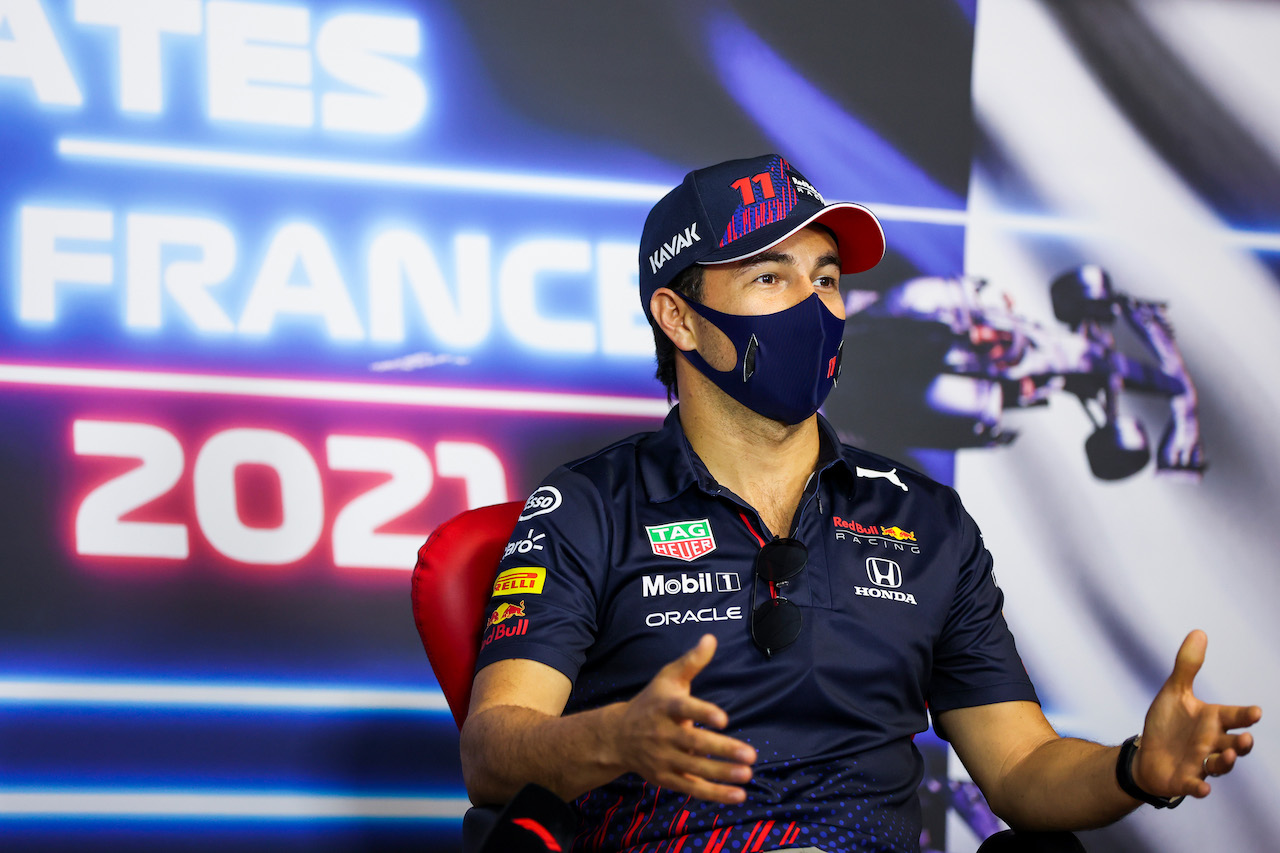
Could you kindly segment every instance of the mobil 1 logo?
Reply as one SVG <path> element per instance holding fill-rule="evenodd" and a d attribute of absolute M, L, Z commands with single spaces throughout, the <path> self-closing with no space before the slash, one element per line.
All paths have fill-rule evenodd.
<path fill-rule="evenodd" d="M 657 596 L 719 592 L 724 593 L 741 591 L 741 581 L 737 572 L 709 572 L 646 575 L 642 579 L 642 596 L 647 598 Z"/>

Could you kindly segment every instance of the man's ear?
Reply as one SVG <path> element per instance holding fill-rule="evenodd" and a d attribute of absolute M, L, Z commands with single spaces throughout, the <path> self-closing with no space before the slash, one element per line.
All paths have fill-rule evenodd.
<path fill-rule="evenodd" d="M 651 297 L 649 306 L 651 314 L 657 324 L 679 350 L 691 351 L 697 348 L 697 335 L 692 320 L 694 313 L 683 299 L 671 289 L 663 287 L 657 289 Z"/>

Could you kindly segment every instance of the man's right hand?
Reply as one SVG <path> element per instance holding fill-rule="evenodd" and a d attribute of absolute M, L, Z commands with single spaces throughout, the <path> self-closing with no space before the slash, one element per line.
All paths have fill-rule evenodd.
<path fill-rule="evenodd" d="M 744 784 L 752 778 L 751 764 L 757 760 L 756 750 L 745 742 L 703 728 L 724 729 L 728 723 L 727 714 L 714 704 L 693 697 L 691 682 L 710 662 L 716 650 L 715 635 L 705 634 L 694 648 L 662 668 L 639 694 L 621 706 L 616 740 L 619 764 L 658 785 L 687 793 L 701 799 L 728 804 L 737 804 L 745 800 Z"/>
<path fill-rule="evenodd" d="M 476 676 L 470 710 L 461 734 L 463 777 L 474 804 L 503 804 L 529 781 L 537 782 L 567 801 L 631 771 L 653 783 L 709 801 L 731 804 L 743 802 L 756 752 L 749 744 L 710 730 L 724 728 L 729 722 L 724 710 L 691 695 L 691 682 L 710 662 L 716 650 L 715 637 L 706 634 L 693 649 L 662 668 L 632 700 L 565 715 L 564 710 L 573 685 L 565 675 L 546 664 L 518 658 L 498 661 L 483 668 Z"/>

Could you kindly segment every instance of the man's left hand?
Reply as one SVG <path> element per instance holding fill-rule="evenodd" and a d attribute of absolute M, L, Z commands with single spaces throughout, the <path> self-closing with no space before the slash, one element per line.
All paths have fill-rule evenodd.
<path fill-rule="evenodd" d="M 1155 698 L 1146 716 L 1140 747 L 1134 759 L 1133 774 L 1136 784 L 1149 794 L 1162 797 L 1193 796 L 1201 799 L 1212 791 L 1206 777 L 1223 775 L 1232 769 L 1237 759 L 1252 750 L 1254 736 L 1247 732 L 1232 734 L 1230 730 L 1249 727 L 1261 719 L 1262 709 L 1257 706 L 1230 706 L 1204 703 L 1193 694 L 1193 681 L 1204 661 L 1208 638 L 1203 631 L 1195 630 L 1188 635 L 1179 649 L 1172 673 Z"/>

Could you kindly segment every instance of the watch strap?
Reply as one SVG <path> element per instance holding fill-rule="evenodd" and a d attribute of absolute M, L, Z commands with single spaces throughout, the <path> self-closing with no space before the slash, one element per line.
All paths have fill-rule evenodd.
<path fill-rule="evenodd" d="M 1143 790 L 1136 784 L 1132 772 L 1132 763 L 1141 744 L 1141 735 L 1136 735 L 1125 740 L 1121 746 L 1116 766 L 1116 776 L 1118 784 L 1125 793 L 1131 797 L 1159 809 L 1166 808 L 1174 808 L 1182 802 L 1183 796 L 1171 798 L 1154 796 Z"/>

